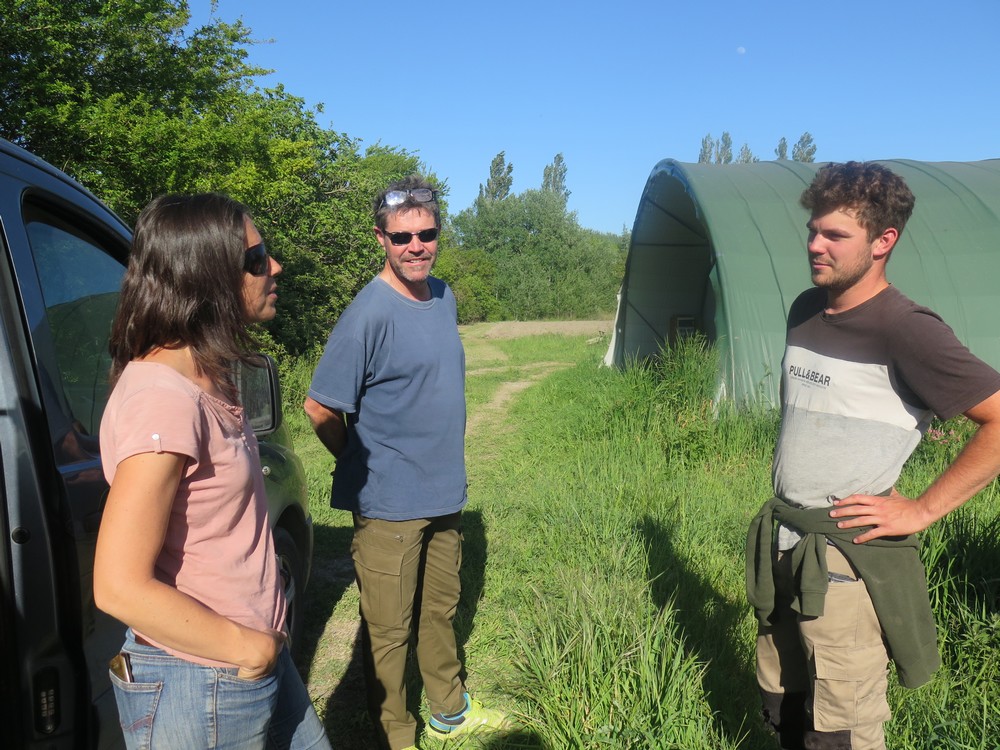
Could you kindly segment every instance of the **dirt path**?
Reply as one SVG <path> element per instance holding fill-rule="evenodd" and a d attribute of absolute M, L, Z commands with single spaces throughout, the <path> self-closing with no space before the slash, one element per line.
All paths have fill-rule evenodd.
<path fill-rule="evenodd" d="M 468 415 L 466 426 L 467 441 L 469 436 L 477 435 L 483 428 L 484 423 L 489 425 L 492 432 L 502 427 L 502 416 L 508 404 L 513 397 L 558 370 L 573 365 L 569 362 L 539 362 L 517 368 L 519 375 L 517 380 L 505 382 L 498 387 L 490 402 L 481 405 Z M 467 378 L 492 372 L 507 371 L 509 367 L 487 367 L 467 371 Z"/>
<path fill-rule="evenodd" d="M 507 321 L 491 323 L 480 323 L 460 327 L 460 332 L 467 338 L 497 339 L 514 338 L 525 336 L 552 333 L 570 335 L 583 335 L 590 334 L 596 336 L 610 333 L 613 325 L 612 320 L 598 320 L 594 321 Z"/>
<path fill-rule="evenodd" d="M 505 367 L 476 367 L 479 362 L 503 361 L 507 357 L 498 348 L 489 346 L 489 340 L 507 339 L 540 334 L 591 335 L 595 338 L 610 333 L 614 321 L 600 320 L 594 321 L 511 321 L 492 323 L 483 323 L 460 327 L 460 332 L 466 345 L 468 377 L 505 370 Z M 467 437 L 478 434 L 486 428 L 492 433 L 503 428 L 503 416 L 506 406 L 514 396 L 542 380 L 557 370 L 570 366 L 572 362 L 536 362 L 518 368 L 519 376 L 516 380 L 505 382 L 497 390 L 489 402 L 478 407 L 468 418 L 466 429 Z"/>

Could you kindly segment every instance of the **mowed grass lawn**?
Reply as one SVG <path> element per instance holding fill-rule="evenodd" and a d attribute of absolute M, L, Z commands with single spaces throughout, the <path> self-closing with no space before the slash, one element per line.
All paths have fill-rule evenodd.
<path fill-rule="evenodd" d="M 470 689 L 489 705 L 509 711 L 519 722 L 518 730 L 464 746 L 499 748 L 737 748 L 752 750 L 775 747 L 760 727 L 753 671 L 754 625 L 743 590 L 743 546 L 748 522 L 770 491 L 770 460 L 777 427 L 775 412 L 733 414 L 713 409 L 714 354 L 691 344 L 654 366 L 613 370 L 599 366 L 608 344 L 606 336 L 546 334 L 491 339 L 489 325 L 463 328 L 467 359 L 469 505 L 466 511 L 462 601 L 456 625 Z M 1000 552 L 997 492 L 994 485 L 925 535 L 924 550 L 946 665 L 931 684 L 913 692 L 891 687 L 890 699 L 896 715 L 887 735 L 889 748 L 1000 748 Z M 357 595 L 349 553 L 351 517 L 328 509 L 331 460 L 311 434 L 300 409 L 313 364 L 306 359 L 284 367 L 286 413 L 308 473 L 317 541 L 301 666 L 335 749 L 376 748 L 365 710 L 357 648 Z M 954 454 L 969 429 L 959 422 L 940 426 L 916 453 L 899 485 L 903 493 L 917 493 Z M 411 710 L 426 720 L 415 663 L 410 694 Z M 421 737 L 423 748 L 439 744 Z"/>

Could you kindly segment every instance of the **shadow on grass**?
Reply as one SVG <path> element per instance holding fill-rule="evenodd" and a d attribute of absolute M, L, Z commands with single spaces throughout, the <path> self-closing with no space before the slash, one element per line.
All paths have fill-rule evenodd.
<path fill-rule="evenodd" d="M 355 581 L 350 549 L 353 530 L 352 526 L 332 527 L 319 525 L 315 528 L 316 546 L 313 573 L 308 592 L 306 618 L 298 659 L 304 680 L 309 678 L 308 665 L 312 664 L 336 605 Z M 332 744 L 339 750 L 376 750 L 379 746 L 375 729 L 368 716 L 361 646 L 362 637 L 359 625 L 354 630 L 350 661 L 339 682 L 327 700 L 324 722 Z M 465 645 L 473 629 L 475 616 L 482 591 L 487 555 L 486 535 L 481 513 L 467 510 L 463 515 L 463 560 L 461 572 L 462 594 L 454 624 L 460 660 L 465 661 Z M 414 642 L 411 638 L 407 675 L 407 701 L 410 712 L 418 718 L 418 736 L 421 726 L 422 685 L 415 657 Z M 524 744 L 490 744 L 489 747 L 538 747 Z M 510 743 L 514 741 L 519 734 L 510 736 Z"/>
<path fill-rule="evenodd" d="M 352 642 L 350 662 L 336 688 L 327 700 L 324 723 L 332 744 L 340 750 L 372 750 L 376 747 L 374 737 L 365 709 L 365 696 L 358 643 L 359 637 L 356 627 L 327 634 L 327 627 L 337 605 L 356 579 L 350 552 L 353 531 L 348 513 L 343 515 L 348 521 L 346 526 L 331 526 L 318 524 L 314 527 L 315 547 L 312 572 L 306 597 L 306 610 L 301 645 L 297 648 L 296 661 L 304 681 L 309 682 L 311 675 L 321 684 L 332 676 L 312 674 L 313 665 L 317 663 L 316 654 L 323 651 L 322 642 L 324 638 L 339 637 Z"/>
<path fill-rule="evenodd" d="M 312 571 L 307 591 L 304 597 L 306 609 L 301 643 L 296 649 L 299 670 L 304 680 L 308 680 L 312 663 L 327 624 L 337 603 L 354 580 L 354 573 L 350 553 L 352 529 L 348 527 L 333 527 L 317 524 L 314 528 L 314 551 Z"/>
<path fill-rule="evenodd" d="M 676 611 L 675 619 L 682 628 L 689 651 L 705 665 L 704 686 L 710 708 L 718 719 L 720 733 L 734 743 L 742 739 L 741 746 L 754 749 L 775 747 L 774 741 L 757 720 L 759 704 L 754 668 L 746 663 L 746 657 L 740 647 L 740 629 L 749 609 L 733 604 L 717 593 L 711 582 L 690 568 L 684 555 L 678 553 L 671 530 L 647 516 L 637 526 L 646 543 L 651 592 L 655 604 L 660 607 L 671 605 Z"/>
<path fill-rule="evenodd" d="M 542 750 L 547 747 L 539 736 L 531 730 L 521 729 L 482 735 L 469 743 L 467 747 L 485 750 Z"/>

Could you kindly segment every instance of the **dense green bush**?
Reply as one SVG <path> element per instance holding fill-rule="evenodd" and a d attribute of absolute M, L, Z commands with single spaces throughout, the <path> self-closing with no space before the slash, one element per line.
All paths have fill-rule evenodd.
<path fill-rule="evenodd" d="M 542 189 L 491 199 L 481 196 L 473 205 L 454 216 L 450 224 L 458 246 L 454 253 L 460 257 L 447 267 L 447 281 L 467 294 L 464 310 L 460 304 L 460 322 L 496 319 L 532 320 L 539 319 L 585 319 L 608 315 L 614 311 L 627 253 L 627 237 L 597 232 L 580 227 L 574 213 L 567 210 L 565 195 L 556 190 Z"/>

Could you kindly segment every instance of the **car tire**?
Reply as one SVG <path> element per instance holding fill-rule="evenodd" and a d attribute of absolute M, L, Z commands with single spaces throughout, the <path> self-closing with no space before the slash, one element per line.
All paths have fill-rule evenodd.
<path fill-rule="evenodd" d="M 296 656 L 301 643 L 304 615 L 304 567 L 302 554 L 290 532 L 283 528 L 277 527 L 273 530 L 275 549 L 287 605 L 286 626 L 289 639 L 289 648 L 292 655 Z"/>

